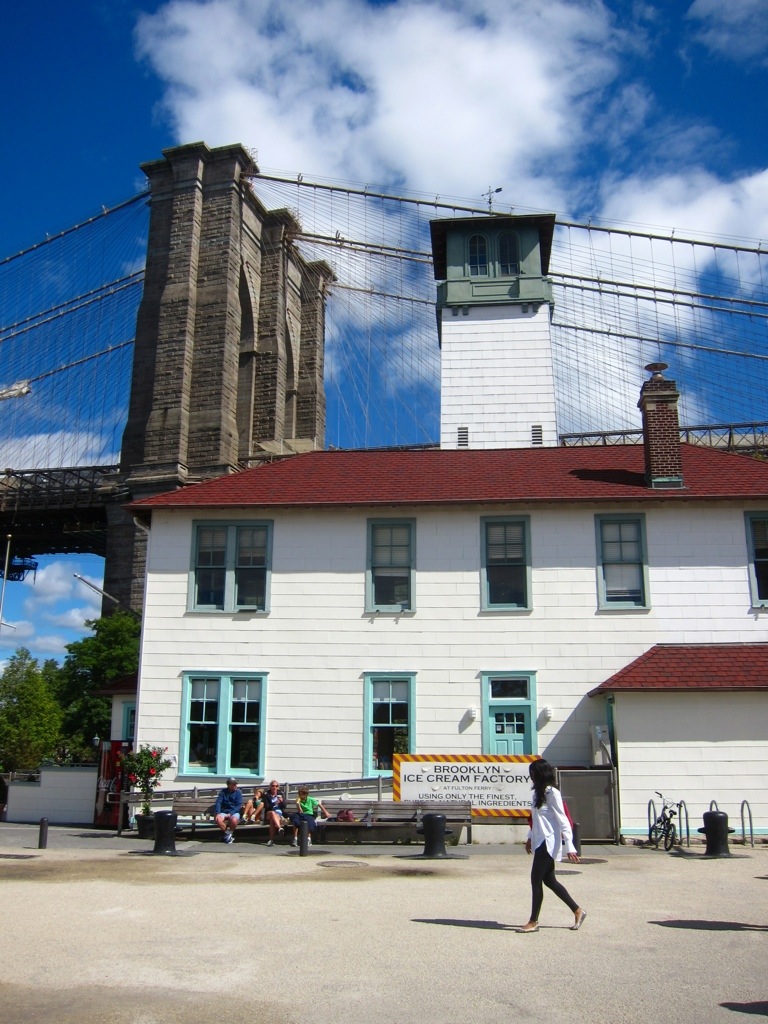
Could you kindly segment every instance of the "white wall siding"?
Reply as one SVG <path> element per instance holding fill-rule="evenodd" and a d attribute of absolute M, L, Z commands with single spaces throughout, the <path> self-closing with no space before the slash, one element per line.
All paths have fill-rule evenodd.
<path fill-rule="evenodd" d="M 542 425 L 544 445 L 556 445 L 557 436 L 548 303 L 530 308 L 524 313 L 520 305 L 469 307 L 468 314 L 454 316 L 449 308 L 442 311 L 441 338 L 441 448 L 456 449 L 458 427 L 469 427 L 469 448 L 531 447 L 531 425 Z"/>
<path fill-rule="evenodd" d="M 40 769 L 40 778 L 38 782 L 18 781 L 10 782 L 8 786 L 8 800 L 5 819 L 10 822 L 37 823 L 44 817 L 52 824 L 65 824 L 80 825 L 93 823 L 95 814 L 98 770 L 94 767 L 71 767 L 45 766 Z"/>
<path fill-rule="evenodd" d="M 622 831 L 629 835 L 646 833 L 648 800 L 652 798 L 660 811 L 657 790 L 675 801 L 683 799 L 688 807 L 692 836 L 696 837 L 712 800 L 729 816 L 729 825 L 741 832 L 741 801 L 748 800 L 755 824 L 763 834 L 768 833 L 768 790 L 765 783 L 768 771 L 767 695 L 759 692 L 705 694 L 699 691 L 688 693 L 616 693 L 615 713 L 620 771 Z"/>

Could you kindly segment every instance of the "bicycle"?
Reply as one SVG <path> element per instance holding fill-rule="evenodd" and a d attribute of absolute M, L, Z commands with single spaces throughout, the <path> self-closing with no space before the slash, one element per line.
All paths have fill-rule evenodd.
<path fill-rule="evenodd" d="M 664 851 L 669 851 L 677 840 L 677 830 L 674 819 L 678 814 L 681 802 L 674 802 L 667 799 L 657 790 L 656 794 L 662 801 L 662 807 L 661 812 L 657 817 L 654 801 L 650 800 L 648 806 L 648 821 L 649 827 L 648 836 L 649 842 L 658 849 L 659 843 L 663 840 Z"/>

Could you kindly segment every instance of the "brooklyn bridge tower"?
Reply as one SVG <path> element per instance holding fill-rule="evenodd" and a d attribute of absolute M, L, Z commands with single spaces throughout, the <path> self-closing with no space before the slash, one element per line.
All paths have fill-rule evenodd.
<path fill-rule="evenodd" d="M 123 437 L 119 475 L 114 480 L 114 500 L 109 504 L 104 590 L 124 604 L 140 610 L 143 596 L 145 543 L 143 535 L 122 507 L 125 502 L 231 472 L 258 459 L 324 446 L 325 418 L 323 375 L 325 296 L 333 275 L 327 263 L 304 261 L 294 242 L 301 228 L 289 210 L 265 210 L 247 182 L 258 171 L 246 149 L 238 145 L 210 149 L 202 142 L 165 150 L 163 159 L 141 165 L 149 181 L 151 210 L 144 290 L 137 320 L 129 416 Z"/>

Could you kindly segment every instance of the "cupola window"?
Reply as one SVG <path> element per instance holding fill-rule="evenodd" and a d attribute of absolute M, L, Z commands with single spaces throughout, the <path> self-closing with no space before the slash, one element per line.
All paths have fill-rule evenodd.
<path fill-rule="evenodd" d="M 502 276 L 517 276 L 520 272 L 519 248 L 517 235 L 509 231 L 505 231 L 500 234 L 498 242 L 499 254 L 499 271 Z"/>
<path fill-rule="evenodd" d="M 482 235 L 476 234 L 469 237 L 469 272 L 471 277 L 480 276 L 487 276 L 488 272 L 488 258 L 487 243 L 486 238 Z"/>

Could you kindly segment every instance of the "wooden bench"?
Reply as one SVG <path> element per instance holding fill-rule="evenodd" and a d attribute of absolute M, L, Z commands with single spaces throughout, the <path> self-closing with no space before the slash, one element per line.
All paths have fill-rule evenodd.
<path fill-rule="evenodd" d="M 453 830 L 455 841 L 459 840 L 462 826 L 467 829 L 467 843 L 471 842 L 471 806 L 469 802 L 395 801 L 364 799 L 345 800 L 322 800 L 331 817 L 319 821 L 316 842 L 350 842 L 362 843 L 388 841 L 394 842 L 420 840 L 421 836 L 418 830 L 424 814 L 433 813 L 445 816 L 447 828 Z M 339 821 L 336 816 L 342 810 L 352 812 L 356 821 Z"/>
<path fill-rule="evenodd" d="M 455 842 L 459 840 L 462 826 L 467 829 L 467 843 L 471 843 L 471 830 L 472 820 L 470 803 L 461 801 L 402 801 L 364 799 L 329 799 L 321 801 L 331 816 L 326 820 L 318 820 L 317 843 L 334 842 L 358 843 L 412 841 L 422 839 L 417 830 L 425 813 L 444 814 L 447 828 L 453 830 Z M 174 794 L 171 809 L 179 819 L 191 820 L 190 834 L 194 835 L 198 820 L 212 826 L 215 814 L 216 793 Z M 268 835 L 268 825 L 261 820 L 254 823 L 239 823 L 237 831 L 247 830 Z M 353 822 L 336 820 L 338 811 L 351 811 L 355 818 Z M 292 824 L 286 824 L 284 841 L 289 842 L 292 836 Z M 295 803 L 289 799 L 286 811 L 288 818 L 294 813 Z M 185 828 L 181 820 L 178 827 Z"/>

